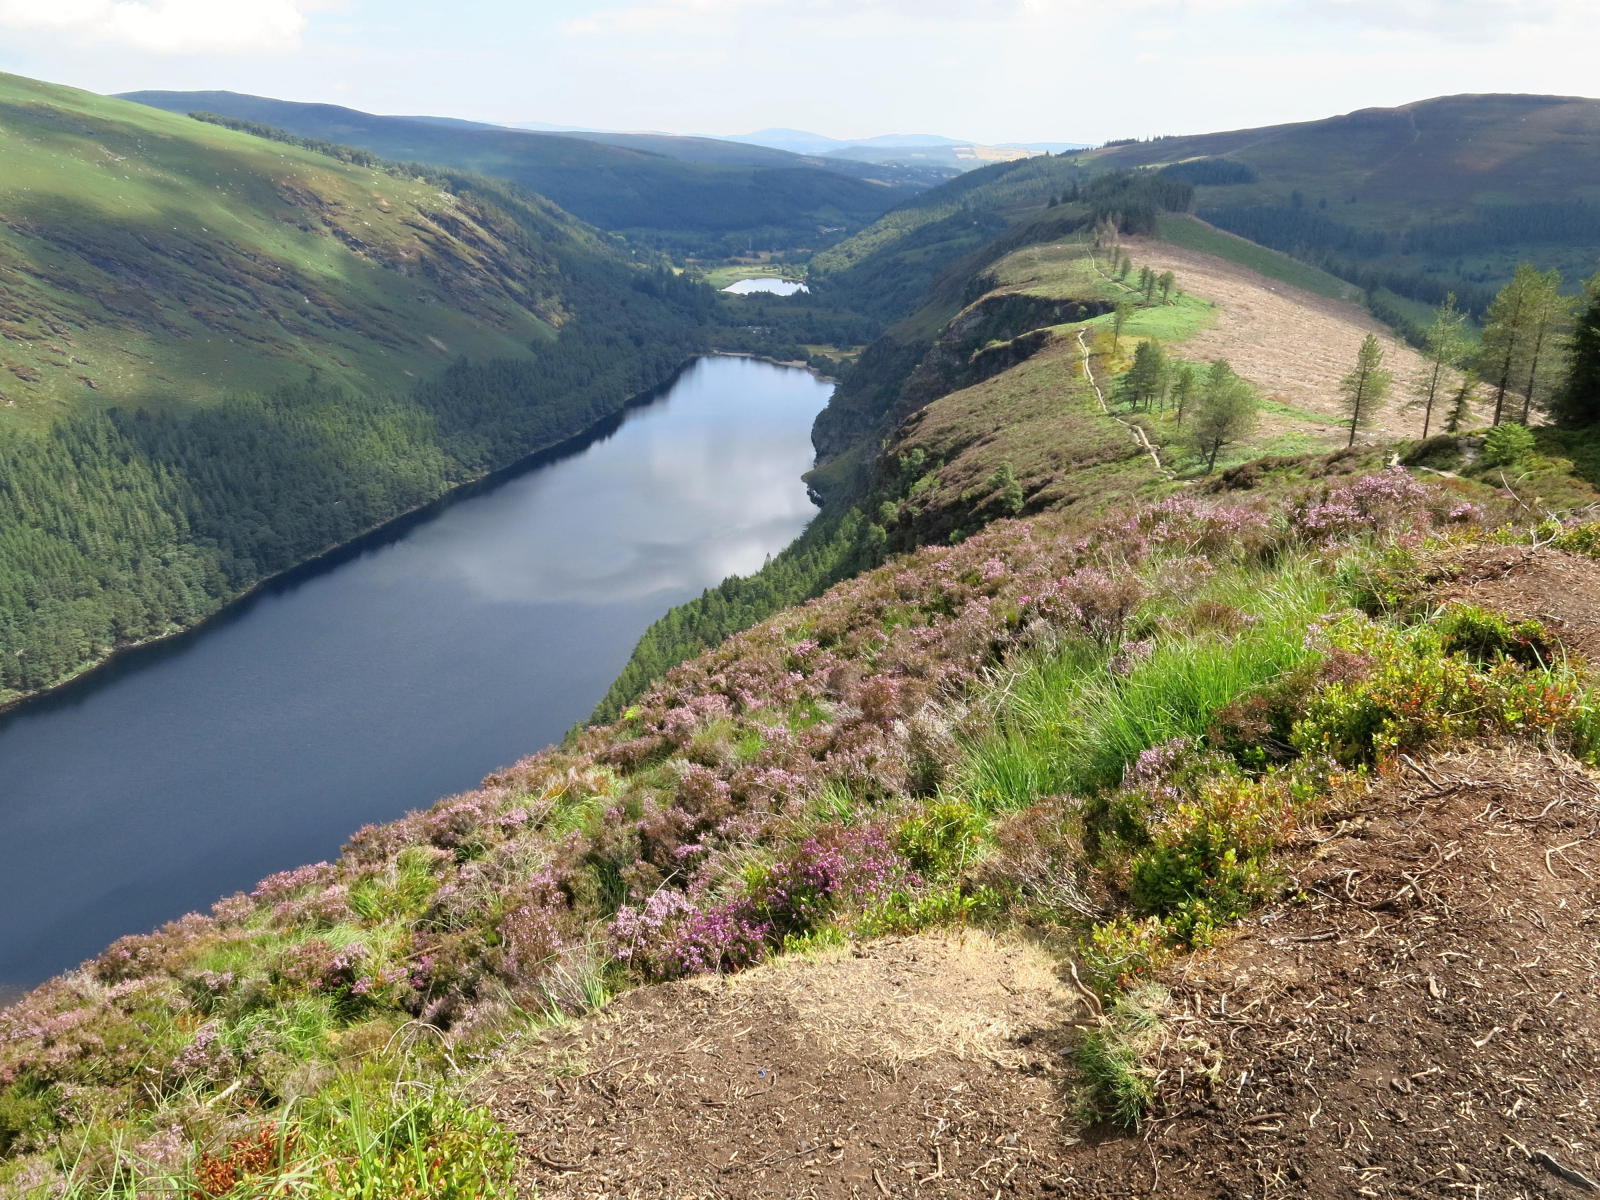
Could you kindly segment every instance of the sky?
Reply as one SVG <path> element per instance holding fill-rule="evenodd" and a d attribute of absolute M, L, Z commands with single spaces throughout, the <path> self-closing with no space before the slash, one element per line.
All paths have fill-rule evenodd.
<path fill-rule="evenodd" d="M 0 0 L 0 70 L 104 92 L 140 89 L 225 89 L 388 113 L 451 116 L 502 123 L 545 122 L 594 128 L 727 135 L 781 125 L 848 139 L 891 133 L 935 133 L 982 142 L 1077 141 L 1208 131 L 1308 119 L 1458 92 L 1534 92 L 1579 95 L 1600 93 L 1591 62 L 1600 39 L 1600 5 L 1591 0 L 949 0 L 232 0 Z"/>

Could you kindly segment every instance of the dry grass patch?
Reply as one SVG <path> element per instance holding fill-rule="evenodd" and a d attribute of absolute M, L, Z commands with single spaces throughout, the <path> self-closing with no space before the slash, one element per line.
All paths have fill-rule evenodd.
<path fill-rule="evenodd" d="M 1074 1069 L 1064 1050 L 1080 1001 L 1045 953 L 1024 944 L 971 932 L 910 937 L 774 963 L 729 978 L 703 978 L 632 992 L 599 1017 L 557 1035 L 503 1063 L 485 1084 L 490 1104 L 522 1145 L 521 1189 L 545 1197 L 847 1197 L 866 1196 L 991 1197 L 999 1190 L 1029 1196 L 1059 1176 Z"/>

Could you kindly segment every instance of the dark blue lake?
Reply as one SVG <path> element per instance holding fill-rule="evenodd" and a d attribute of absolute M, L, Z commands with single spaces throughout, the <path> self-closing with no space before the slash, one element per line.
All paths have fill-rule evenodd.
<path fill-rule="evenodd" d="M 800 476 L 813 462 L 809 428 L 832 388 L 804 371 L 723 356 L 691 364 L 661 395 L 580 444 L 448 502 L 270 586 L 191 635 L 140 652 L 0 720 L 0 990 L 33 984 L 92 955 L 117 936 L 154 927 L 285 867 L 334 856 L 350 832 L 476 785 L 484 774 L 551 743 L 592 710 L 652 620 L 730 574 L 752 572 L 797 535 L 814 513 Z"/>

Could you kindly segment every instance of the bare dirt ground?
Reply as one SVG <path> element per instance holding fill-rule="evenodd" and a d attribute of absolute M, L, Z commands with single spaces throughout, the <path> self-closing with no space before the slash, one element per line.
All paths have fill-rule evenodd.
<path fill-rule="evenodd" d="M 1535 549 L 1525 546 L 1478 547 L 1440 564 L 1448 583 L 1439 590 L 1440 598 L 1458 600 L 1504 613 L 1516 619 L 1539 620 L 1565 649 L 1581 656 L 1592 666 L 1600 666 L 1600 569 L 1592 559 L 1548 548 Z"/>
<path fill-rule="evenodd" d="M 1164 1196 L 1186 1200 L 1454 1196 L 1477 1200 L 1577 1196 L 1600 1187 L 1600 858 L 1600 786 L 1577 763 L 1515 747 L 1479 748 L 1417 766 L 1385 782 L 1295 879 L 1305 900 L 1265 912 L 1216 950 L 1193 957 L 1170 978 L 1170 1019 L 1159 1055 L 1159 1114 L 1141 1137 L 1112 1139 L 1081 1148 L 1059 1184 L 1067 1195 L 1091 1198 Z"/>
<path fill-rule="evenodd" d="M 489 1102 L 522 1146 L 519 1194 L 544 1198 L 877 1197 L 1047 1196 L 1062 1169 L 1071 1062 L 1064 1054 L 1081 1001 L 1058 981 L 1053 961 L 1035 949 L 970 933 L 896 939 L 810 961 L 790 960 L 720 980 L 694 980 L 633 992 L 594 1019 L 553 1037 L 497 1069 L 484 1083 Z"/>
<path fill-rule="evenodd" d="M 1377 334 L 1386 351 L 1385 367 L 1395 375 L 1390 398 L 1365 436 L 1369 441 L 1421 435 L 1422 412 L 1407 409 L 1412 380 L 1422 372 L 1423 359 L 1359 306 L 1329 299 L 1265 277 L 1222 258 L 1143 238 L 1130 238 L 1125 247 L 1137 265 L 1175 273 L 1178 289 L 1217 303 L 1219 311 L 1213 325 L 1186 340 L 1180 353 L 1191 359 L 1226 358 L 1238 373 L 1255 383 L 1265 396 L 1328 417 L 1327 425 L 1315 427 L 1343 445 L 1339 421 L 1342 406 L 1337 384 L 1352 366 L 1366 333 Z M 1305 429 L 1307 425 L 1265 412 L 1262 426 Z"/>

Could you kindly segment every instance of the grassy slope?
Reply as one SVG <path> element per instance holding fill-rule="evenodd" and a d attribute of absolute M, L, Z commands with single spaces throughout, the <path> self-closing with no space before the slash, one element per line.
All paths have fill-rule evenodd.
<path fill-rule="evenodd" d="M 1398 236 L 1426 226 L 1476 219 L 1500 206 L 1600 202 L 1600 101 L 1585 98 L 1513 95 L 1462 95 L 1432 99 L 1391 109 L 1369 109 L 1325 120 L 1204 135 L 1173 137 L 1091 151 L 1079 160 L 1090 167 L 1157 166 L 1218 155 L 1247 165 L 1258 174 L 1255 182 L 1201 187 L 1197 201 L 1200 212 L 1243 205 L 1288 208 L 1297 191 L 1306 212 L 1361 231 Z M 1542 235 L 1528 225 L 1493 237 L 1487 245 L 1461 250 L 1423 250 L 1407 258 L 1396 243 L 1369 261 L 1386 268 L 1414 274 L 1418 267 L 1445 286 L 1496 287 L 1524 257 L 1578 279 L 1591 273 L 1600 250 L 1600 232 L 1590 220 L 1584 232 Z"/>
<path fill-rule="evenodd" d="M 117 100 L 4 75 L 0 96 L 0 492 L 0 705 L 67 679 L 125 646 L 188 628 L 257 582 L 441 495 L 450 487 L 569 437 L 617 409 L 706 345 L 716 297 L 690 281 L 642 269 L 611 241 L 540 198 L 490 180 L 316 152 Z"/>
<path fill-rule="evenodd" d="M 390 159 L 435 163 L 507 180 L 547 196 L 581 218 L 607 229 L 723 235 L 781 229 L 798 244 L 814 244 L 820 226 L 860 227 L 921 186 L 872 182 L 815 165 L 813 161 L 790 155 L 775 164 L 667 157 L 656 146 L 614 145 L 571 136 L 510 130 L 463 128 L 399 117 L 378 116 L 336 106 L 296 103 L 223 92 L 131 92 L 130 99 L 176 112 L 204 110 L 276 127 L 304 137 L 357 146 Z"/>
<path fill-rule="evenodd" d="M 1265 276 L 1335 300 L 1360 301 L 1360 291 L 1353 285 L 1313 266 L 1301 262 L 1287 255 L 1218 229 L 1192 216 L 1184 214 L 1165 214 L 1158 220 L 1158 235 L 1161 240 L 1183 248 L 1221 257 Z"/>
<path fill-rule="evenodd" d="M 606 254 L 582 227 L 530 198 L 525 210 L 549 236 L 543 245 L 434 183 L 354 165 L 119 101 L 12 77 L 0 77 L 0 125 L 7 169 L 0 176 L 0 304 L 6 314 L 0 351 L 0 418 L 43 417 L 83 404 L 206 402 L 228 389 L 266 388 L 319 370 L 331 381 L 396 386 L 447 365 L 455 357 L 523 356 L 566 318 L 559 254 Z"/>

